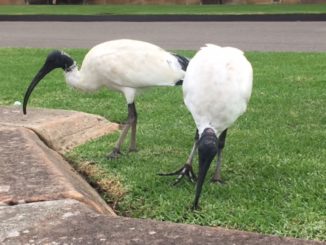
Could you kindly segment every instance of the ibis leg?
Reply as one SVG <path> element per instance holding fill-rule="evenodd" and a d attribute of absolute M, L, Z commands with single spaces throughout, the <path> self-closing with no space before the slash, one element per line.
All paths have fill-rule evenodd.
<path fill-rule="evenodd" d="M 108 159 L 114 159 L 120 156 L 121 154 L 121 146 L 125 140 L 126 137 L 130 127 L 132 127 L 131 143 L 130 148 L 136 149 L 136 142 L 135 138 L 136 134 L 136 130 L 137 114 L 135 108 L 135 104 L 133 103 L 129 104 L 128 105 L 128 119 L 126 124 L 123 129 L 117 142 L 111 153 L 110 152 L 107 156 Z"/>
<path fill-rule="evenodd" d="M 221 178 L 221 174 L 222 156 L 222 152 L 225 145 L 225 142 L 227 133 L 227 129 L 223 131 L 219 137 L 218 142 L 217 157 L 217 161 L 215 173 L 212 179 L 213 182 L 218 183 L 223 183 L 222 179 Z"/>
<path fill-rule="evenodd" d="M 128 105 L 128 108 L 129 122 L 131 126 L 131 140 L 129 150 L 130 152 L 137 151 L 136 144 L 136 139 L 137 121 L 137 113 L 135 105 L 135 103 L 133 103 Z"/>
<path fill-rule="evenodd" d="M 179 169 L 173 172 L 169 173 L 161 173 L 158 175 L 163 176 L 170 176 L 177 175 L 177 177 L 173 184 L 174 185 L 178 184 L 184 176 L 188 177 L 191 182 L 195 182 L 197 178 L 193 171 L 192 166 L 194 156 L 197 150 L 198 144 L 198 140 L 199 136 L 198 134 L 198 130 L 196 130 L 195 138 L 193 146 L 191 151 L 185 164 Z"/>

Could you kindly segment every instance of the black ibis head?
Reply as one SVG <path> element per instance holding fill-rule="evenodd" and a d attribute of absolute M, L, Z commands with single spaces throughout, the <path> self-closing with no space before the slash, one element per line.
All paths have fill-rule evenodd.
<path fill-rule="evenodd" d="M 44 64 L 35 76 L 29 86 L 26 92 L 24 97 L 23 108 L 23 113 L 26 114 L 26 108 L 28 100 L 32 92 L 36 86 L 48 73 L 57 68 L 61 68 L 67 71 L 71 67 L 75 64 L 73 60 L 70 56 L 63 52 L 58 50 L 54 50 L 56 51 L 53 51 L 48 55 Z"/>
<path fill-rule="evenodd" d="M 217 153 L 218 141 L 218 139 L 213 129 L 211 128 L 206 128 L 203 132 L 198 142 L 199 167 L 198 179 L 197 180 L 195 197 L 193 207 L 193 209 L 198 209 L 199 205 L 199 200 L 202 189 L 203 184 L 208 170 L 210 166 L 212 161 Z"/>

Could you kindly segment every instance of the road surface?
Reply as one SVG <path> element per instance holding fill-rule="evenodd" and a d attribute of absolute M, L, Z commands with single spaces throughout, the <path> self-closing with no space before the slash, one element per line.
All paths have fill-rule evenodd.
<path fill-rule="evenodd" d="M 326 51 L 326 23 L 321 21 L 307 22 L 205 22 L 92 22 L 38 22 L 2 21 L 0 24 L 0 47 L 26 47 L 49 48 L 90 48 L 95 45 L 104 41 L 115 39 L 126 38 L 137 39 L 152 42 L 166 49 L 173 50 L 183 49 L 186 50 L 195 50 L 207 43 L 212 43 L 224 46 L 234 46 L 247 51 Z"/>

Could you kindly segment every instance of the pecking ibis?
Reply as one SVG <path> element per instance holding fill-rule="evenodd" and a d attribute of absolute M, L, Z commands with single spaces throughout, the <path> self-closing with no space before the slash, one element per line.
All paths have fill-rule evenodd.
<path fill-rule="evenodd" d="M 160 174 L 165 176 L 170 175 L 177 175 L 176 184 L 185 176 L 189 177 L 193 182 L 197 179 L 195 197 L 193 205 L 193 209 L 199 208 L 199 200 L 206 175 L 212 161 L 217 154 L 217 161 L 216 170 L 212 180 L 216 182 L 222 182 L 220 174 L 222 155 L 228 128 L 245 112 L 252 92 L 253 76 L 252 66 L 246 58 L 241 50 L 230 47 L 220 47 L 212 44 L 208 44 L 196 53 L 189 63 L 183 83 L 183 92 L 185 105 L 191 113 L 196 125 L 197 130 L 193 147 L 186 163 L 182 168 L 172 173 Z M 199 168 L 198 179 L 192 169 L 192 163 L 194 155 L 198 148 Z"/>
<path fill-rule="evenodd" d="M 67 84 L 79 90 L 86 91 L 94 91 L 104 87 L 114 91 L 119 91 L 124 95 L 128 106 L 128 119 L 113 150 L 108 156 L 108 158 L 116 158 L 121 154 L 120 149 L 131 126 L 131 138 L 129 151 L 136 151 L 136 135 L 137 115 L 135 103 L 135 97 L 141 90 L 155 86 L 173 86 L 182 83 L 188 63 L 188 59 L 179 55 L 170 53 L 153 44 L 135 40 L 123 39 L 105 42 L 93 47 L 86 55 L 79 70 L 76 63 L 68 54 L 57 50 L 50 53 L 42 67 L 33 79 L 25 93 L 23 105 L 23 113 L 26 114 L 26 108 L 28 100 L 33 90 L 36 86 L 48 73 L 57 68 L 63 68 Z"/>

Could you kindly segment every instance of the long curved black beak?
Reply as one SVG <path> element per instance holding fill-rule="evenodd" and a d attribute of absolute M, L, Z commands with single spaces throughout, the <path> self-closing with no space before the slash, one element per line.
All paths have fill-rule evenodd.
<path fill-rule="evenodd" d="M 47 57 L 45 63 L 33 79 L 26 92 L 24 97 L 23 108 L 23 113 L 26 114 L 26 108 L 28 100 L 32 92 L 37 85 L 48 73 L 57 68 L 68 69 L 74 64 L 74 62 L 70 56 L 65 53 L 58 50 L 53 50 Z"/>
<path fill-rule="evenodd" d="M 32 92 L 38 83 L 50 72 L 57 67 L 51 66 L 46 62 L 33 79 L 28 88 L 26 91 L 24 98 L 23 105 L 23 113 L 26 114 L 26 108 L 28 101 L 29 98 Z"/>
<path fill-rule="evenodd" d="M 199 200 L 201 193 L 203 184 L 207 173 L 212 161 L 217 153 L 217 150 L 218 140 L 216 136 L 214 131 L 210 128 L 206 128 L 208 129 L 205 129 L 198 143 L 199 163 L 199 172 L 196 186 L 196 190 L 195 197 L 193 205 L 193 209 L 198 209 L 199 205 Z"/>

